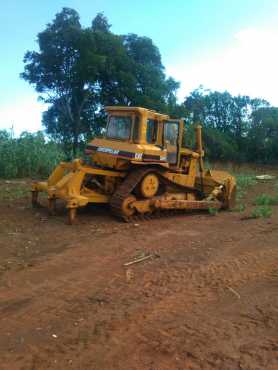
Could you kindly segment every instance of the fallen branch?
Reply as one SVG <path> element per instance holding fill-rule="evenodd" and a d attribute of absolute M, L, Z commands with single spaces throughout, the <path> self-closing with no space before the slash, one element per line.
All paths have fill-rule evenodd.
<path fill-rule="evenodd" d="M 233 294 L 237 296 L 238 300 L 239 299 L 241 298 L 239 293 L 234 290 L 233 288 L 229 287 L 227 287 Z"/>
<path fill-rule="evenodd" d="M 264 175 L 258 175 L 257 174 L 256 179 L 261 180 L 271 180 L 275 179 L 275 176 L 266 174 Z"/>
<path fill-rule="evenodd" d="M 130 266 L 130 265 L 138 263 L 148 259 L 152 257 L 152 255 L 148 255 L 140 258 L 138 258 L 132 261 L 125 263 L 124 262 L 124 266 Z"/>

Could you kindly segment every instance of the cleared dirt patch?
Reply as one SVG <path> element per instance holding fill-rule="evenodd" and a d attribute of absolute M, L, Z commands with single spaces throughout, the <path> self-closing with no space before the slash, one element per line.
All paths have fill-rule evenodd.
<path fill-rule="evenodd" d="M 29 206 L 28 181 L 20 182 L 0 182 L 0 192 L 9 189 L 10 197 L 2 196 L 0 219 L 0 310 L 1 329 L 0 344 L 1 370 L 76 369 L 139 370 L 212 369 L 277 370 L 278 359 L 278 206 L 272 207 L 272 216 L 267 219 L 243 219 L 243 215 L 250 215 L 254 198 L 264 192 L 271 194 L 276 190 L 274 182 L 256 183 L 243 195 L 241 201 L 247 208 L 242 212 L 221 212 L 214 217 L 205 213 L 178 216 L 133 224 L 120 223 L 111 217 L 107 209 L 95 208 L 81 212 L 78 224 L 71 227 L 66 225 L 62 208 L 55 217 L 49 217 L 45 209 L 34 210 Z M 152 259 L 127 267 L 122 265 L 143 254 L 153 254 Z"/>

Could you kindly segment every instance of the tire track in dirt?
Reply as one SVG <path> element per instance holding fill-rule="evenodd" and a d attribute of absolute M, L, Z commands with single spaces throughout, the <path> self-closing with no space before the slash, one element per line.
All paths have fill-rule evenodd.
<path fill-rule="evenodd" d="M 196 312 L 197 308 L 205 303 L 210 304 L 218 299 L 218 295 L 227 292 L 228 287 L 240 287 L 250 281 L 261 278 L 272 279 L 277 279 L 277 250 L 269 250 L 244 254 L 240 257 L 234 258 L 225 258 L 222 263 L 210 263 L 199 266 L 186 264 L 183 271 L 173 263 L 160 266 L 160 261 L 151 263 L 144 273 L 141 283 L 131 283 L 132 288 L 129 292 L 129 284 L 123 281 L 123 277 L 120 268 L 116 274 L 118 264 L 113 257 L 105 257 L 107 271 L 114 271 L 108 282 L 103 283 L 103 277 L 92 282 L 96 288 L 95 293 L 102 291 L 100 300 L 107 302 L 113 302 L 113 308 L 109 307 L 104 317 L 101 336 L 89 336 L 87 344 L 90 352 L 97 337 L 101 345 L 111 341 L 115 350 L 110 351 L 109 359 L 117 358 L 117 351 L 124 352 L 130 342 L 130 338 L 134 338 L 134 346 L 149 346 L 156 353 L 172 356 L 174 351 L 169 341 L 165 340 L 168 330 L 162 330 L 151 336 L 147 328 L 161 315 L 172 320 L 179 315 L 181 310 Z M 88 305 L 88 287 L 92 285 L 91 277 L 99 275 L 96 267 L 88 266 L 90 261 L 86 255 L 84 261 L 80 261 L 76 271 L 70 271 L 64 276 L 51 282 L 45 299 L 27 302 L 27 306 L 31 306 L 33 318 L 39 317 L 43 321 L 44 315 L 49 318 L 49 313 L 54 321 L 59 316 L 81 311 Z M 63 341 L 60 345 L 62 353 L 70 346 L 72 352 L 77 351 L 76 356 L 80 362 L 78 339 L 74 345 L 71 338 Z M 114 311 L 126 305 L 128 313 L 127 319 L 120 315 L 113 320 Z M 12 315 L 13 320 L 19 321 L 23 319 L 30 308 L 26 307 L 18 313 Z M 34 289 L 33 298 L 41 294 L 49 282 L 44 282 Z M 189 327 L 182 335 L 194 332 L 196 336 L 196 330 L 194 326 Z M 96 323 L 100 311 L 106 311 L 105 303 L 103 309 L 94 311 Z M 41 361 L 46 361 L 44 355 L 37 355 Z M 157 338 L 157 334 L 164 339 L 162 344 Z M 88 320 L 93 324 L 90 313 Z M 205 333 L 200 333 L 198 337 L 203 337 Z M 107 340 L 107 335 L 114 339 Z M 54 349 L 55 344 L 47 350 Z M 82 264 L 82 275 L 79 270 Z"/>
<path fill-rule="evenodd" d="M 230 333 L 237 336 L 241 330 L 248 330 L 252 333 L 252 328 L 244 322 L 239 324 L 231 323 L 223 317 L 212 320 L 210 315 L 206 315 L 203 311 L 203 307 L 211 306 L 217 308 L 218 303 L 225 290 L 225 284 L 236 284 L 239 288 L 257 280 L 271 280 L 277 283 L 277 262 L 278 252 L 263 251 L 256 255 L 249 253 L 244 254 L 242 258 L 228 259 L 222 264 L 212 264 L 192 270 L 187 274 L 181 276 L 170 271 L 166 278 L 167 284 L 161 283 L 166 277 L 162 275 L 159 279 L 151 282 L 154 286 L 156 298 L 160 297 L 158 304 L 156 299 L 154 304 L 142 313 L 137 311 L 134 317 L 130 318 L 128 332 L 127 325 L 122 324 L 123 328 L 118 330 L 116 334 L 118 345 L 114 352 L 110 354 L 111 358 L 116 357 L 117 352 L 125 352 L 125 346 L 132 337 L 136 338 L 134 348 L 143 347 L 145 353 L 149 353 L 150 365 L 152 356 L 156 353 L 162 357 L 159 369 L 181 368 L 174 366 L 175 358 L 179 358 L 177 347 L 182 354 L 185 342 L 179 338 L 194 337 L 193 350 L 183 356 L 187 363 L 187 368 L 198 369 L 203 368 L 210 369 L 212 365 L 216 369 L 240 368 L 240 362 L 244 367 L 248 362 L 241 354 L 235 359 L 233 351 L 236 346 L 232 346 L 232 350 L 227 349 L 225 354 L 221 352 L 217 355 L 206 350 L 208 346 L 207 340 L 209 336 L 212 341 L 224 340 L 223 333 L 228 328 Z M 258 362 L 270 369 L 276 365 L 275 357 L 278 361 L 278 347 L 274 339 L 267 339 L 265 344 L 263 340 L 257 346 L 263 355 L 256 354 Z M 177 325 L 176 322 L 182 322 L 189 312 L 198 314 L 199 318 L 195 323 L 190 322 Z M 269 347 L 273 361 L 264 360 L 264 354 L 269 351 L 265 346 Z M 202 317 L 205 322 L 213 321 L 202 328 Z M 223 321 L 222 328 L 215 329 L 221 320 Z M 186 284 L 188 274 L 191 277 L 190 282 Z M 137 352 L 134 356 L 134 362 L 138 356 Z M 173 290 L 173 285 L 180 287 Z M 153 322 L 157 323 L 155 331 Z M 203 357 L 207 351 L 207 359 Z M 230 352 L 230 357 L 226 354 Z"/>
<path fill-rule="evenodd" d="M 61 255 L 55 255 L 29 270 L 20 272 L 9 281 L 10 275 L 6 274 L 5 285 L 0 290 L 0 299 L 5 298 L 1 313 L 1 328 L 25 339 L 25 343 L 18 344 L 19 353 L 25 353 L 25 360 L 18 359 L 18 367 L 13 355 L 9 354 L 5 356 L 8 364 L 13 363 L 16 369 L 24 364 L 23 368 L 28 370 L 34 361 L 36 370 L 45 363 L 45 368 L 53 366 L 49 354 L 54 353 L 61 363 L 54 367 L 65 370 L 69 353 L 81 369 L 126 369 L 122 359 L 129 357 L 133 358 L 135 363 L 142 364 L 143 352 L 147 354 L 144 369 L 152 368 L 151 356 L 157 356 L 157 362 L 161 361 L 161 369 L 178 369 L 179 364 L 169 367 L 176 354 L 175 348 L 181 348 L 184 337 L 192 335 L 199 339 L 191 345 L 196 346 L 199 342 L 199 355 L 205 351 L 207 328 L 198 328 L 199 324 L 193 320 L 198 313 L 200 320 L 209 320 L 199 307 L 213 307 L 224 295 L 237 300 L 228 287 L 239 290 L 247 284 L 263 279 L 277 281 L 278 250 L 268 247 L 263 250 L 244 251 L 240 256 L 232 257 L 224 248 L 217 253 L 217 262 L 210 259 L 202 260 L 200 264 L 191 262 L 181 263 L 171 251 L 165 248 L 169 243 L 168 238 L 161 240 L 163 252 L 161 258 L 131 269 L 134 275 L 130 282 L 126 281 L 122 263 L 129 257 L 134 246 L 129 239 L 122 236 L 115 242 L 115 236 L 103 237 L 101 243 L 105 249 L 92 249 L 88 245 L 71 247 Z M 193 350 L 182 357 L 194 366 L 201 366 L 194 357 L 198 356 Z M 179 323 L 174 327 L 178 334 L 168 333 L 171 328 L 167 322 L 173 323 L 177 319 L 183 329 L 179 330 Z M 59 332 L 59 341 L 48 342 L 53 330 Z M 2 342 L 1 348 L 11 348 L 13 342 L 8 340 L 8 345 Z M 74 325 L 79 317 L 85 319 L 75 329 Z M 44 335 L 36 332 L 38 326 L 44 327 Z M 189 316 L 192 323 L 184 324 L 184 316 Z M 213 322 L 209 327 L 212 333 L 217 323 Z M 184 239 L 184 235 L 180 232 L 180 240 Z M 105 349 L 109 348 L 109 355 L 105 354 Z M 219 331 L 214 333 L 214 338 L 219 335 Z M 233 326 L 229 326 L 229 330 L 233 333 Z M 209 354 L 210 362 L 214 357 Z M 133 369 L 142 369 L 142 365 Z M 196 235 L 192 235 L 193 242 Z"/>
<path fill-rule="evenodd" d="M 183 272 L 173 264 L 167 264 L 167 269 L 161 269 L 158 275 L 156 270 L 152 271 L 146 271 L 145 278 L 147 282 L 143 289 L 151 292 L 153 289 L 152 295 L 159 296 L 162 288 L 162 297 L 165 293 L 163 287 L 167 286 L 171 291 L 171 285 L 176 285 L 182 292 L 185 285 L 188 290 L 197 290 L 206 286 L 215 289 L 225 289 L 229 286 L 234 286 L 239 282 L 241 283 L 251 278 L 269 275 L 275 278 L 278 274 L 277 262 L 278 260 L 278 252 L 275 250 L 269 250 L 251 253 L 244 253 L 240 258 L 227 258 L 220 263 L 213 262 L 199 266 L 191 264 L 184 264 Z M 109 282 L 105 281 L 106 289 L 113 284 L 115 280 L 119 280 L 123 278 L 122 270 L 115 258 L 111 256 L 101 257 L 101 263 L 96 262 L 97 258 L 93 256 L 94 266 L 90 263 L 88 256 L 83 257 L 79 262 L 75 270 L 70 262 L 68 269 L 63 266 L 63 272 L 61 277 L 57 276 L 56 271 L 61 261 L 48 261 L 44 264 L 48 274 L 51 269 L 55 275 L 55 279 L 43 281 L 38 284 L 31 284 L 26 287 L 21 289 L 22 300 L 26 301 L 26 304 L 30 304 L 31 300 L 37 297 L 42 297 L 43 293 L 46 289 L 48 295 L 55 300 L 54 308 L 61 308 L 66 301 L 74 300 L 74 296 L 81 296 L 88 293 L 88 287 L 93 285 L 100 288 L 103 278 L 92 280 L 92 276 L 100 276 L 100 272 L 103 272 L 103 264 L 107 272 L 116 270 L 117 272 L 111 275 Z M 10 297 L 11 307 L 18 296 L 18 285 L 13 295 L 12 286 L 10 292 Z M 44 275 L 44 270 L 41 266 L 37 271 L 40 275 Z M 16 312 L 15 316 L 19 315 L 19 320 L 25 312 L 20 313 Z M 1 311 L 9 311 L 7 307 L 3 306 Z M 40 300 L 37 304 L 44 306 L 44 302 Z M 50 306 L 38 313 L 49 310 Z M 31 274 L 36 274 L 36 269 L 33 269 Z M 3 295 L 7 296 L 7 292 L 5 288 Z M 17 310 L 25 307 L 18 305 Z M 61 301 L 61 306 L 57 304 L 57 300 Z M 0 316 L 5 319 L 4 313 Z M 60 259 L 66 259 L 65 255 Z M 30 296 L 30 287 L 32 292 Z M 177 290 L 173 291 L 177 294 Z"/>

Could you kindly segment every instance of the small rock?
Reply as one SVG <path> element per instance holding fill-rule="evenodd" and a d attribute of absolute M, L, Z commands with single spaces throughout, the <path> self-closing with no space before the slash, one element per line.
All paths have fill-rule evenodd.
<path fill-rule="evenodd" d="M 126 280 L 128 283 L 132 281 L 131 280 L 134 278 L 134 274 L 132 270 L 131 269 L 127 269 L 126 272 Z"/>

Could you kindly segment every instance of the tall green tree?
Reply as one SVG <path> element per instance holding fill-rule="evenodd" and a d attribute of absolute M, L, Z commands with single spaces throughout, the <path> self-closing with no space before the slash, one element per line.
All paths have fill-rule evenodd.
<path fill-rule="evenodd" d="M 206 119 L 207 115 L 207 100 L 206 96 L 208 91 L 204 89 L 202 85 L 200 87 L 192 91 L 189 96 L 185 98 L 185 100 L 182 105 L 183 105 L 185 114 L 186 114 L 187 120 L 188 123 L 192 122 L 193 124 L 200 123 L 205 124 Z"/>
<path fill-rule="evenodd" d="M 63 143 L 66 150 L 71 151 L 75 155 L 80 142 L 96 134 L 100 133 L 104 125 L 104 115 L 103 106 L 108 105 L 140 105 L 154 109 L 158 109 L 167 112 L 169 103 L 174 108 L 176 103 L 175 94 L 179 84 L 171 78 L 166 78 L 158 49 L 149 38 L 131 34 L 124 36 L 113 34 L 110 29 L 111 26 L 102 12 L 96 15 L 90 28 L 82 28 L 78 14 L 74 9 L 63 8 L 38 36 L 39 51 L 28 51 L 24 56 L 25 69 L 21 76 L 27 81 L 34 85 L 40 95 L 40 99 L 49 104 L 49 109 L 43 114 L 43 122 L 48 134 Z"/>
<path fill-rule="evenodd" d="M 108 18 L 105 16 L 103 12 L 101 12 L 96 15 L 92 22 L 92 27 L 91 27 L 94 32 L 110 32 L 111 24 L 109 24 Z"/>
<path fill-rule="evenodd" d="M 264 107 L 256 110 L 252 113 L 252 124 L 247 137 L 248 141 L 247 152 L 247 159 L 250 161 L 255 161 L 258 163 L 278 163 L 278 108 L 272 107 Z"/>
<path fill-rule="evenodd" d="M 112 34 L 102 33 L 98 33 L 96 37 L 98 39 L 99 47 L 106 56 L 105 63 L 101 72 L 100 87 L 101 85 L 101 101 L 103 105 L 116 105 L 141 106 L 167 112 L 169 102 L 174 102 L 175 98 L 175 93 L 179 85 L 173 78 L 166 78 L 161 60 L 161 56 L 158 49 L 149 38 L 131 34 L 120 36 Z"/>
<path fill-rule="evenodd" d="M 246 149 L 248 133 L 252 124 L 252 115 L 257 109 L 270 106 L 268 102 L 262 99 L 253 99 L 248 96 L 233 96 L 226 91 L 222 92 L 206 90 L 201 86 L 192 92 L 185 100 L 183 104 L 187 118 L 187 121 L 195 123 L 202 123 L 204 127 L 204 139 L 211 159 L 233 160 L 240 161 L 247 159 Z"/>
<path fill-rule="evenodd" d="M 96 83 L 98 74 L 99 66 L 102 62 L 102 56 L 97 55 L 96 44 L 92 34 L 87 29 L 83 30 L 80 23 L 78 14 L 74 9 L 64 8 L 61 12 L 57 14 L 52 23 L 49 23 L 44 31 L 38 34 L 39 51 L 28 51 L 24 56 L 25 69 L 21 76 L 30 83 L 34 85 L 42 100 L 50 105 L 49 110 L 44 114 L 43 121 L 46 127 L 47 133 L 60 136 L 62 141 L 71 142 L 73 151 L 75 155 L 78 145 L 79 139 L 81 134 L 88 129 L 88 122 L 84 121 L 82 115 L 83 111 L 88 104 L 94 104 L 96 107 L 98 94 Z"/>

